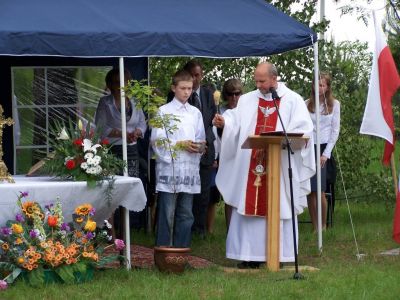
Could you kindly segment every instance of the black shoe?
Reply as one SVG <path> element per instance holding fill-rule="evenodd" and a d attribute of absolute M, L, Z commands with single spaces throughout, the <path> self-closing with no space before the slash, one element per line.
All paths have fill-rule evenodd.
<path fill-rule="evenodd" d="M 240 269 L 249 269 L 249 262 L 243 261 L 242 262 L 237 264 L 237 268 Z"/>
<path fill-rule="evenodd" d="M 248 261 L 244 261 L 240 263 L 236 266 L 240 269 L 258 269 L 262 263 L 263 262 Z"/>

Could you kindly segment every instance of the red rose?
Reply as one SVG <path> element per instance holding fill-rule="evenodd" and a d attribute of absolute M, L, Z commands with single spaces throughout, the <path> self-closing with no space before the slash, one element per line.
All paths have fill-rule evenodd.
<path fill-rule="evenodd" d="M 71 170 L 75 168 L 76 164 L 74 160 L 68 160 L 65 164 L 66 168 L 69 170 Z"/>
<path fill-rule="evenodd" d="M 57 226 L 58 218 L 57 216 L 49 215 L 47 221 L 48 225 L 51 227 L 55 227 Z"/>
<path fill-rule="evenodd" d="M 73 142 L 74 145 L 78 146 L 82 146 L 83 142 L 83 140 L 81 139 L 75 139 Z"/>
<path fill-rule="evenodd" d="M 105 139 L 102 139 L 101 144 L 104 145 L 109 145 L 110 143 L 108 139 L 107 138 L 103 138 Z"/>

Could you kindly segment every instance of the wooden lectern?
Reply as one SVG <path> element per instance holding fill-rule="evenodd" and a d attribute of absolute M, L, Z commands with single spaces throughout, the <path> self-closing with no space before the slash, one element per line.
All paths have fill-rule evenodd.
<path fill-rule="evenodd" d="M 268 187 L 267 202 L 267 241 L 266 250 L 267 266 L 270 271 L 279 271 L 280 267 L 280 176 L 281 152 L 286 143 L 285 141 L 285 137 L 278 133 L 277 135 L 250 135 L 243 144 L 241 148 L 244 149 L 267 149 L 268 154 L 267 159 L 267 171 L 266 182 Z M 288 135 L 292 150 L 297 150 L 304 147 L 309 138 L 297 133 L 289 134 Z M 270 133 L 274 134 L 275 132 Z"/>

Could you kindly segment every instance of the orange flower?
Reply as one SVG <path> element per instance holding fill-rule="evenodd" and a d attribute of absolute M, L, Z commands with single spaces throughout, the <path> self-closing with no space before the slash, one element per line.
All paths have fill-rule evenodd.
<path fill-rule="evenodd" d="M 75 213 L 79 215 L 84 216 L 88 215 L 89 213 L 92 209 L 92 205 L 90 204 L 84 204 L 79 206 L 75 209 Z"/>
<path fill-rule="evenodd" d="M 24 233 L 23 232 L 23 227 L 19 224 L 12 224 L 11 228 L 13 232 L 13 233 L 18 234 Z"/>
<path fill-rule="evenodd" d="M 26 260 L 22 257 L 18 257 L 17 259 L 17 263 L 19 264 L 23 264 L 25 261 Z"/>
<path fill-rule="evenodd" d="M 16 238 L 14 242 L 14 244 L 19 245 L 23 243 L 23 240 L 20 238 Z"/>
<path fill-rule="evenodd" d="M 49 215 L 47 221 L 48 225 L 51 227 L 57 227 L 58 219 L 58 217 L 57 216 Z"/>

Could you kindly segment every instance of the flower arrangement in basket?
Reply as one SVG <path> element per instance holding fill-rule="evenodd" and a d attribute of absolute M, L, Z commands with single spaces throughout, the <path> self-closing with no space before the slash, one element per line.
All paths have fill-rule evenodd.
<path fill-rule="evenodd" d="M 122 171 L 125 165 L 123 161 L 110 152 L 111 145 L 107 139 L 100 139 L 100 134 L 90 127 L 89 122 L 84 130 L 80 120 L 76 128 L 70 120 L 68 128 L 63 123 L 55 122 L 54 131 L 51 133 L 50 142 L 53 151 L 45 161 L 44 169 L 50 174 L 63 179 L 67 179 L 71 178 L 78 181 L 86 181 L 89 187 L 94 187 L 99 180 L 110 179 L 116 174 Z"/>
<path fill-rule="evenodd" d="M 22 211 L 16 215 L 15 220 L 8 220 L 5 227 L 0 228 L 0 272 L 7 275 L 4 280 L 0 280 L 0 287 L 6 286 L 22 274 L 28 283 L 34 286 L 39 286 L 48 282 L 60 282 L 69 283 L 82 282 L 92 278 L 94 267 L 101 267 L 113 260 L 123 258 L 119 255 L 104 255 L 104 250 L 113 246 L 118 250 L 122 250 L 125 246 L 123 241 L 116 239 L 112 244 L 112 237 L 108 232 L 111 227 L 108 221 L 104 221 L 104 225 L 102 229 L 97 228 L 97 224 L 93 219 L 96 209 L 89 204 L 83 204 L 77 207 L 72 215 L 73 221 L 69 223 L 64 222 L 61 203 L 46 205 L 44 209 L 36 202 L 27 199 L 28 193 L 21 193 L 18 198 L 17 204 Z M 49 271 L 52 275 L 49 281 Z"/>

